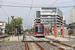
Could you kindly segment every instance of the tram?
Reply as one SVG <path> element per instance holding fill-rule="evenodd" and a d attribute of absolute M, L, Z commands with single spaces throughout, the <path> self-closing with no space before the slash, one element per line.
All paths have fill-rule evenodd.
<path fill-rule="evenodd" d="M 44 25 L 42 24 L 37 24 L 36 23 L 35 28 L 34 36 L 43 37 L 45 37 L 44 32 Z"/>

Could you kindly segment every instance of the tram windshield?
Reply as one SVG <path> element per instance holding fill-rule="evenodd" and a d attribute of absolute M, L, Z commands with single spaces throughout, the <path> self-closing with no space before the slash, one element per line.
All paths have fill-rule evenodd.
<path fill-rule="evenodd" d="M 36 27 L 36 32 L 44 32 L 44 27 Z"/>

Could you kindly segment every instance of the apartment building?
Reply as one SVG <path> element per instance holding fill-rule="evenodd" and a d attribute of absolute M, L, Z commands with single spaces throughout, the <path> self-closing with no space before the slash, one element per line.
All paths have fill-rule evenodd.
<path fill-rule="evenodd" d="M 63 16 L 62 12 L 59 8 L 55 7 L 43 7 L 40 9 L 40 13 L 41 23 L 45 24 L 43 25 L 46 26 L 51 26 L 51 23 L 53 27 L 56 23 L 59 27 L 62 23 L 63 22 L 61 22 L 63 18 L 62 16 Z"/>
<path fill-rule="evenodd" d="M 34 24 L 39 24 L 41 22 L 40 17 L 40 11 L 36 11 L 35 13 L 35 17 Z"/>
<path fill-rule="evenodd" d="M 64 20 L 63 22 L 63 16 L 62 12 L 59 8 L 55 7 L 42 7 L 41 6 L 40 11 L 36 11 L 35 14 L 34 25 L 40 23 L 44 24 L 44 26 L 50 26 L 51 28 L 51 24 L 53 27 L 56 23 L 58 27 L 59 26 L 62 24 L 64 24 L 62 23 L 66 21 Z"/>
<path fill-rule="evenodd" d="M 74 23 L 75 21 L 75 5 L 72 10 L 70 12 L 70 23 Z"/>

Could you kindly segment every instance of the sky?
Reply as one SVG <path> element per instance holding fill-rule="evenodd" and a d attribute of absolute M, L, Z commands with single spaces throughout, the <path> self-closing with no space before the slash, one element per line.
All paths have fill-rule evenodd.
<path fill-rule="evenodd" d="M 26 28 L 31 28 L 32 23 L 34 21 L 34 14 L 35 14 L 35 11 L 40 10 L 40 7 L 53 7 L 54 6 L 54 7 L 59 7 L 59 6 L 72 6 L 75 5 L 74 3 L 75 3 L 75 1 L 74 0 L 57 0 L 57 1 L 56 0 L 2 0 L 0 1 L 0 5 L 13 5 L 13 6 L 29 6 L 29 7 L 6 7 L 6 6 L 0 6 L 0 21 L 8 22 L 8 16 L 10 18 L 10 21 L 11 21 L 11 16 L 14 16 L 15 18 L 20 17 L 23 18 L 23 23 L 26 26 Z M 58 8 L 63 12 L 63 16 L 65 16 L 66 19 L 66 24 L 69 24 L 69 21 L 70 21 L 70 10 L 73 9 L 73 7 Z M 31 11 L 30 11 L 30 8 L 28 8 L 32 6 Z M 39 7 L 39 8 L 33 8 L 33 7 Z M 30 27 L 28 27 L 29 25 Z M 33 2 L 32 2 L 33 1 Z M 56 2 L 55 1 L 56 1 Z M 54 2 L 55 2 L 55 3 Z M 54 3 L 54 4 L 53 3 Z M 30 12 L 30 13 L 29 13 Z"/>

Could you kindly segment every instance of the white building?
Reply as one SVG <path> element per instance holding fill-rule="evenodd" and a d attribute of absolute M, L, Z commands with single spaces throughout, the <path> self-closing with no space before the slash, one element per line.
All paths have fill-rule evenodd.
<path fill-rule="evenodd" d="M 31 28 L 34 28 L 34 22 L 33 20 Z"/>
<path fill-rule="evenodd" d="M 25 25 L 24 24 L 20 25 L 23 27 L 21 28 L 24 32 L 26 30 Z"/>
<path fill-rule="evenodd" d="M 40 16 L 40 11 L 36 11 L 35 14 L 35 19 L 33 23 L 36 24 L 37 24 L 41 23 Z"/>
<path fill-rule="evenodd" d="M 5 33 L 5 30 L 6 22 L 4 22 L 0 21 L 0 31 L 2 31 L 2 33 Z"/>
<path fill-rule="evenodd" d="M 63 16 L 62 12 L 59 8 L 55 7 L 41 7 L 40 10 L 35 12 L 35 16 L 34 25 L 37 24 L 41 23 L 45 26 L 51 26 L 52 23 L 52 26 L 55 26 L 56 23 L 58 27 L 59 26 L 62 24 L 63 24 Z"/>
<path fill-rule="evenodd" d="M 75 21 L 75 7 L 74 5 L 74 10 L 73 8 L 70 12 L 70 23 L 74 23 Z"/>
<path fill-rule="evenodd" d="M 65 16 L 63 16 L 63 24 L 66 24 Z"/>

